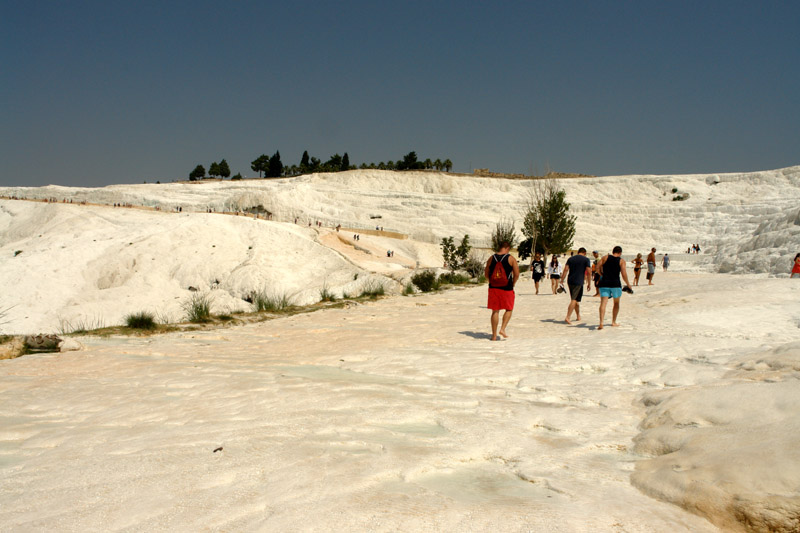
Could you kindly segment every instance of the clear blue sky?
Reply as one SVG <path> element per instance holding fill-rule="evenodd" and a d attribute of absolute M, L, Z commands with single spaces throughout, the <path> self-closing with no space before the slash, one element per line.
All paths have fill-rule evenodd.
<path fill-rule="evenodd" d="M 100 185 L 186 178 L 194 166 L 226 158 L 234 174 L 253 175 L 249 163 L 261 154 L 280 151 L 284 164 L 298 163 L 304 149 L 325 161 L 331 154 L 348 152 L 352 163 L 389 161 L 415 150 L 421 158 L 451 158 L 455 171 L 468 172 L 477 167 L 509 172 L 554 170 L 597 174 L 720 172 L 770 169 L 800 164 L 800 1 L 487 2 L 483 1 L 323 2 L 181 2 L 0 0 L 0 185 Z"/>

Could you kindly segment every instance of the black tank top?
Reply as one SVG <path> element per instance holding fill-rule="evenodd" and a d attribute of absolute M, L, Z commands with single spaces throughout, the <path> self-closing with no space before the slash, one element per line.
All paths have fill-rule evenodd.
<path fill-rule="evenodd" d="M 492 257 L 492 262 L 490 268 L 490 275 L 493 271 L 500 257 L 499 263 L 500 262 L 506 274 L 506 276 L 509 280 L 507 285 L 503 287 L 491 287 L 491 288 L 508 291 L 513 291 L 514 287 L 513 279 L 512 272 L 513 274 L 513 269 L 510 264 L 509 259 L 509 254 L 505 254 L 501 256 L 495 253 Z"/>
<path fill-rule="evenodd" d="M 621 265 L 621 258 L 609 255 L 602 267 L 602 276 L 599 283 L 599 287 L 614 288 L 619 288 L 622 286 L 620 281 Z"/>

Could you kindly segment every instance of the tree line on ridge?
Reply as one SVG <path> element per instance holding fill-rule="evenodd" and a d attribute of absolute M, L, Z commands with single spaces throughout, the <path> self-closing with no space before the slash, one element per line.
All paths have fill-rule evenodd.
<path fill-rule="evenodd" d="M 332 155 L 327 161 L 323 162 L 318 158 L 310 156 L 305 150 L 298 165 L 283 165 L 280 154 L 277 150 L 272 156 L 261 155 L 251 162 L 250 168 L 261 177 L 269 178 L 288 177 L 305 174 L 325 172 L 338 172 L 359 169 L 400 170 L 443 170 L 449 172 L 452 168 L 453 164 L 450 159 L 432 161 L 430 158 L 420 161 L 415 151 L 410 152 L 397 161 L 392 161 L 376 163 L 363 163 L 359 166 L 351 165 L 348 153 Z M 232 176 L 227 160 L 223 159 L 219 163 L 213 162 L 209 165 L 208 176 L 212 178 L 226 178 Z M 190 182 L 206 178 L 206 168 L 199 163 L 189 174 Z M 242 179 L 241 173 L 237 173 L 231 179 Z"/>

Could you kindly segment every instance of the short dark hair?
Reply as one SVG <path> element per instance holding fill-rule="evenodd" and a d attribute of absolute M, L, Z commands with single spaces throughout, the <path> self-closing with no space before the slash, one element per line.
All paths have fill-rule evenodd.
<path fill-rule="evenodd" d="M 620 253 L 621 255 L 622 251 L 622 248 L 619 246 L 615 246 L 612 251 L 612 254 Z"/>
<path fill-rule="evenodd" d="M 579 254 L 584 253 L 586 253 L 587 250 L 583 247 L 579 248 L 578 252 Z"/>
<path fill-rule="evenodd" d="M 498 250 L 505 248 L 510 248 L 511 246 L 511 244 L 506 240 L 502 240 L 499 245 Z"/>

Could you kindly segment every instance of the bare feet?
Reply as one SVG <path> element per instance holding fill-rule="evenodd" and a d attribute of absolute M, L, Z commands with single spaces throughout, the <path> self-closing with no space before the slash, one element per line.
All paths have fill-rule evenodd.
<path fill-rule="evenodd" d="M 604 328 L 605 327 L 601 324 L 600 324 L 597 329 L 599 330 L 603 330 Z"/>
<path fill-rule="evenodd" d="M 498 340 L 496 336 L 492 336 L 490 340 L 492 341 L 496 341 Z"/>
<path fill-rule="evenodd" d="M 503 338 L 507 338 L 508 336 L 505 332 L 504 330 L 500 330 L 499 333 Z"/>
<path fill-rule="evenodd" d="M 580 315 L 576 315 L 576 321 L 581 321 L 581 317 Z"/>
<path fill-rule="evenodd" d="M 612 321 L 612 326 L 615 327 L 619 327 L 620 325 L 619 323 L 613 322 Z"/>
<path fill-rule="evenodd" d="M 566 324 L 571 325 L 572 325 L 572 323 L 569 319 L 568 317 L 566 318 L 565 319 Z"/>

